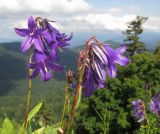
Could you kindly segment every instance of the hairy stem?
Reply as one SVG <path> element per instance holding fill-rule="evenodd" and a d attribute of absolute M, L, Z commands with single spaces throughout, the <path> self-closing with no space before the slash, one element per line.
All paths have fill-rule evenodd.
<path fill-rule="evenodd" d="M 66 132 L 64 133 L 68 134 L 73 121 L 76 109 L 77 108 L 77 104 L 79 96 L 80 90 L 82 89 L 81 84 L 82 83 L 78 83 L 77 85 L 76 92 L 73 103 L 71 110 L 69 114 L 66 126 L 65 130 Z"/>
<path fill-rule="evenodd" d="M 63 124 L 64 122 L 63 119 L 64 121 L 64 116 L 66 108 L 68 96 L 68 79 L 66 75 L 66 77 L 65 90 L 65 97 L 63 110 L 61 120 L 61 128 L 63 128 Z"/>
<path fill-rule="evenodd" d="M 69 114 L 67 122 L 64 129 L 65 130 L 65 134 L 68 134 L 73 121 L 74 117 L 77 107 L 77 105 L 80 93 L 82 89 L 81 83 L 82 85 L 83 76 L 85 68 L 87 62 L 88 54 L 88 49 L 89 41 L 95 38 L 96 37 L 93 37 L 89 39 L 86 43 L 85 54 L 84 58 L 84 62 L 81 69 L 79 71 L 79 79 L 77 83 L 75 96 L 74 99 L 72 107 Z"/>
<path fill-rule="evenodd" d="M 25 129 L 27 125 L 28 115 L 29 108 L 30 100 L 30 96 L 32 84 L 32 80 L 30 79 L 29 78 L 28 89 L 27 100 L 26 107 L 26 111 L 24 123 L 24 127 Z M 31 75 L 32 71 L 32 69 L 29 69 L 29 75 Z M 32 54 L 29 60 L 29 63 L 31 63 L 31 62 Z"/>

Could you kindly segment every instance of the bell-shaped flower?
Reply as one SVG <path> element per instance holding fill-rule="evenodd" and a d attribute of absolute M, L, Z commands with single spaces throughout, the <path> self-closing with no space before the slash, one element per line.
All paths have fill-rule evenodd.
<path fill-rule="evenodd" d="M 133 107 L 134 115 L 137 119 L 139 123 L 142 122 L 145 118 L 145 107 L 143 101 L 141 99 L 137 99 L 139 100 L 133 101 L 132 102 Z"/>
<path fill-rule="evenodd" d="M 159 92 L 154 96 L 153 97 L 150 103 L 149 104 L 149 109 L 153 112 L 151 113 L 157 114 L 160 118 L 160 92 Z"/>
<path fill-rule="evenodd" d="M 129 63 L 129 59 L 126 57 L 121 55 L 126 51 L 126 45 L 122 45 L 117 49 L 116 50 L 112 49 L 109 45 L 104 45 L 103 48 L 105 54 L 107 58 L 108 64 L 106 64 L 107 68 L 108 76 L 112 78 L 115 78 L 117 73 L 116 68 L 116 64 L 119 64 L 121 66 L 127 66 Z"/>
<path fill-rule="evenodd" d="M 52 70 L 57 71 L 55 72 L 59 71 L 63 71 L 64 69 L 65 68 L 53 62 L 48 58 L 47 54 L 45 54 L 36 50 L 35 50 L 34 54 L 32 58 L 32 63 L 30 63 L 29 62 L 28 67 L 33 70 L 31 76 L 30 74 L 30 79 L 31 79 L 35 78 L 40 72 L 42 80 L 46 81 L 51 79 L 52 77 Z"/>
<path fill-rule="evenodd" d="M 86 96 L 88 96 L 91 95 L 95 89 L 100 88 L 100 89 L 106 87 L 106 79 L 107 73 L 108 71 L 108 76 L 112 78 L 116 77 L 116 64 L 118 64 L 122 66 L 125 66 L 129 64 L 129 59 L 126 57 L 121 55 L 125 52 L 127 46 L 123 45 L 119 47 L 119 48 L 115 50 L 113 49 L 108 45 L 102 43 L 98 41 L 94 38 L 93 38 L 87 42 L 88 48 L 88 50 L 83 50 L 83 52 L 88 53 L 87 62 L 88 63 L 84 63 L 86 67 L 85 68 L 83 79 L 83 83 L 82 83 L 84 91 L 83 89 L 84 95 L 86 91 L 87 94 L 90 94 Z M 85 57 L 83 53 L 83 56 L 81 53 L 81 61 L 84 61 Z"/>
<path fill-rule="evenodd" d="M 83 78 L 82 87 L 83 85 L 83 95 L 87 96 L 91 96 L 97 88 L 102 88 L 106 87 L 106 85 L 105 81 L 104 81 L 100 78 L 98 77 L 97 73 L 92 70 L 92 68 L 86 67 L 85 70 Z"/>
<path fill-rule="evenodd" d="M 49 49 L 51 58 L 52 58 L 56 57 L 54 56 L 57 55 L 58 51 L 58 48 L 63 48 L 65 46 L 69 45 L 68 41 L 72 39 L 73 34 L 72 34 L 69 36 L 68 36 L 64 33 L 62 34 L 47 21 L 47 19 L 44 19 L 43 22 L 45 26 L 45 28 L 49 29 L 48 30 L 46 34 L 44 35 L 44 39 Z"/>
<path fill-rule="evenodd" d="M 31 15 L 28 19 L 28 29 L 23 29 L 15 28 L 15 32 L 19 35 L 23 37 L 26 37 L 25 41 L 24 39 L 23 42 L 22 41 L 20 49 L 23 53 L 24 52 L 31 48 L 32 45 L 35 49 L 36 49 L 41 52 L 43 52 L 44 49 L 42 40 L 41 39 L 42 36 L 46 34 L 47 30 L 46 28 L 38 28 L 36 23 L 33 17 Z"/>
<path fill-rule="evenodd" d="M 32 63 L 29 63 L 28 67 L 32 69 L 33 69 L 32 75 L 30 77 L 31 79 L 35 78 L 40 72 L 42 80 L 50 80 L 52 76 L 52 70 L 57 71 L 62 71 L 63 69 L 63 67 L 62 67 L 55 63 L 55 62 L 58 58 L 58 49 L 63 47 L 67 45 L 69 45 L 67 41 L 71 40 L 72 36 L 72 33 L 69 37 L 64 34 L 60 34 L 60 32 L 56 29 L 49 23 L 47 19 L 44 19 L 40 17 L 34 19 L 31 15 L 28 20 L 28 29 L 23 29 L 15 28 L 15 32 L 19 35 L 26 38 L 22 43 L 20 48 L 23 53 L 31 48 L 32 48 L 32 52 L 31 50 L 33 56 L 32 59 Z"/>

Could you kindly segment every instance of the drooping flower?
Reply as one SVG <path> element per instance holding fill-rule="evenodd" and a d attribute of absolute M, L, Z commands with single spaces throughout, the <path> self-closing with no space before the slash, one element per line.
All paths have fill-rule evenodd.
<path fill-rule="evenodd" d="M 20 49 L 23 52 L 28 51 L 26 50 L 30 49 L 31 46 L 34 46 L 34 48 L 41 52 L 43 52 L 44 48 L 43 47 L 43 43 L 41 39 L 41 36 L 46 35 L 44 34 L 48 31 L 47 30 L 46 28 L 38 28 L 36 23 L 33 17 L 31 15 L 28 19 L 28 29 L 23 29 L 15 28 L 15 32 L 19 35 L 23 37 L 27 37 L 26 38 L 22 43 Z"/>
<path fill-rule="evenodd" d="M 50 57 L 54 59 L 57 54 L 58 54 L 57 52 L 58 48 L 61 48 L 70 44 L 67 42 L 72 39 L 73 34 L 72 34 L 69 36 L 68 36 L 64 33 L 62 33 L 62 34 L 47 21 L 47 19 L 43 19 L 44 26 L 42 26 L 48 29 L 48 30 L 46 34 L 44 36 L 44 40 L 48 46 L 47 46 L 49 49 L 50 53 Z"/>
<path fill-rule="evenodd" d="M 143 121 L 145 118 L 145 107 L 143 101 L 140 99 L 136 100 L 138 101 L 132 101 L 133 108 L 134 114 L 134 115 L 137 119 L 139 123 Z"/>
<path fill-rule="evenodd" d="M 82 85 L 83 85 L 83 91 L 84 95 L 89 96 L 93 93 L 95 89 L 99 88 L 103 88 L 106 87 L 106 79 L 107 73 L 108 71 L 108 76 L 112 78 L 116 77 L 116 65 L 117 63 L 121 65 L 121 66 L 125 66 L 128 65 L 129 61 L 129 59 L 121 55 L 122 54 L 125 52 L 127 46 L 123 45 L 119 48 L 115 50 L 113 49 L 108 45 L 102 43 L 98 41 L 94 38 L 92 38 L 87 42 L 88 48 L 88 50 L 85 50 L 81 51 L 85 54 L 82 55 L 81 53 L 81 61 L 84 61 L 86 52 L 88 53 L 87 56 L 87 63 L 84 63 L 86 67 L 85 68 Z"/>
<path fill-rule="evenodd" d="M 108 60 L 108 63 L 107 68 L 109 77 L 114 78 L 116 77 L 116 71 L 117 73 L 116 68 L 116 64 L 118 64 L 122 66 L 127 66 L 129 63 L 129 59 L 124 56 L 120 55 L 123 54 L 126 50 L 126 45 L 122 45 L 117 49 L 115 50 L 110 47 L 110 46 L 105 44 L 104 47 L 105 51 L 104 51 L 106 56 Z"/>
<path fill-rule="evenodd" d="M 28 67 L 32 69 L 33 71 L 30 77 L 30 79 L 31 79 L 35 78 L 40 72 L 42 80 L 46 81 L 51 79 L 52 77 L 52 70 L 57 71 L 61 71 L 65 68 L 51 61 L 50 60 L 45 54 L 36 50 L 35 50 L 34 54 L 32 58 L 32 63 L 30 63 L 29 62 Z"/>
<path fill-rule="evenodd" d="M 160 92 L 159 92 L 154 96 L 153 97 L 150 103 L 149 104 L 149 108 L 153 113 L 158 115 L 160 118 Z"/>
<path fill-rule="evenodd" d="M 91 96 L 96 89 L 98 88 L 102 88 L 106 87 L 106 85 L 105 81 L 104 81 L 98 77 L 96 72 L 93 72 L 93 70 L 89 70 L 92 68 L 86 67 L 84 74 L 82 86 L 83 86 L 83 94 L 86 96 Z"/>

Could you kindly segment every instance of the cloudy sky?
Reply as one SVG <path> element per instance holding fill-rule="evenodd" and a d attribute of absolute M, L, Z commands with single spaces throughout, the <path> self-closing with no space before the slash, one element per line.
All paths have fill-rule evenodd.
<path fill-rule="evenodd" d="M 126 29 L 126 23 L 131 20 L 135 18 L 136 15 L 140 15 L 149 17 L 149 19 L 144 26 L 145 32 L 160 33 L 160 9 L 159 11 L 160 0 L 109 0 L 50 0 L 4 0 L 0 2 L 0 38 L 1 42 L 4 41 L 15 41 L 20 39 L 14 32 L 13 27 L 27 27 L 27 18 L 31 15 L 35 17 L 40 16 L 52 20 L 56 20 L 57 23 L 52 24 L 60 30 L 68 33 L 73 32 L 76 39 L 81 38 L 85 39 L 89 36 L 97 35 L 99 37 L 103 39 L 108 37 L 109 38 L 114 35 L 118 37 L 121 32 Z"/>

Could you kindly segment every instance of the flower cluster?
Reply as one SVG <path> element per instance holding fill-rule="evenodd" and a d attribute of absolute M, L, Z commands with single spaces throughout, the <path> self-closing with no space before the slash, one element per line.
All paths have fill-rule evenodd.
<path fill-rule="evenodd" d="M 31 16 L 30 16 L 28 20 L 28 27 L 27 29 L 23 29 L 15 28 L 15 32 L 20 36 L 25 37 L 27 38 L 21 43 L 20 51 L 25 52 L 29 50 L 30 48 L 33 53 L 31 58 L 31 62 L 28 65 L 29 68 L 32 69 L 32 74 L 30 75 L 30 79 L 31 79 L 35 78 L 40 72 L 42 80 L 47 81 L 45 80 L 50 80 L 52 77 L 52 70 L 57 71 L 62 71 L 63 69 L 63 67 L 55 63 L 56 60 L 57 62 L 58 56 L 58 49 L 63 47 L 67 45 L 69 45 L 68 42 L 72 37 L 72 33 L 69 37 L 65 34 L 64 33 L 62 34 L 55 28 L 49 23 L 51 21 L 39 17 L 35 19 Z"/>
<path fill-rule="evenodd" d="M 92 37 L 87 43 L 87 50 L 84 50 L 80 52 L 80 61 L 85 64 L 85 68 L 83 78 L 82 84 L 83 88 L 83 93 L 85 96 L 89 96 L 93 94 L 94 90 L 98 88 L 102 88 L 106 87 L 106 79 L 107 73 L 108 71 L 108 76 L 112 78 L 116 77 L 116 65 L 117 63 L 122 66 L 124 66 L 128 65 L 129 61 L 129 59 L 124 56 L 120 55 L 123 54 L 125 52 L 126 48 L 126 46 L 125 45 L 121 45 L 118 49 L 115 50 L 111 48 L 108 44 L 100 43 L 102 42 L 97 41 L 95 37 Z M 84 63 L 85 58 L 87 58 L 86 63 Z M 88 55 L 87 56 L 87 57 L 84 56 Z"/>
<path fill-rule="evenodd" d="M 145 107 L 143 101 L 140 99 L 136 100 L 138 101 L 132 101 L 133 108 L 134 114 L 134 115 L 137 119 L 139 123 L 143 121 L 145 118 Z"/>
<path fill-rule="evenodd" d="M 155 114 L 157 114 L 160 118 L 160 92 L 159 92 L 154 96 L 153 97 L 149 105 L 149 109 Z"/>
<path fill-rule="evenodd" d="M 145 114 L 147 114 L 145 110 L 145 105 L 141 99 L 136 100 L 138 101 L 132 101 L 133 108 L 134 114 L 134 115 L 138 120 L 138 122 L 142 122 L 145 118 Z M 158 92 L 155 96 L 154 95 L 149 103 L 149 109 L 152 113 L 158 115 L 156 116 L 160 117 L 160 92 Z"/>

